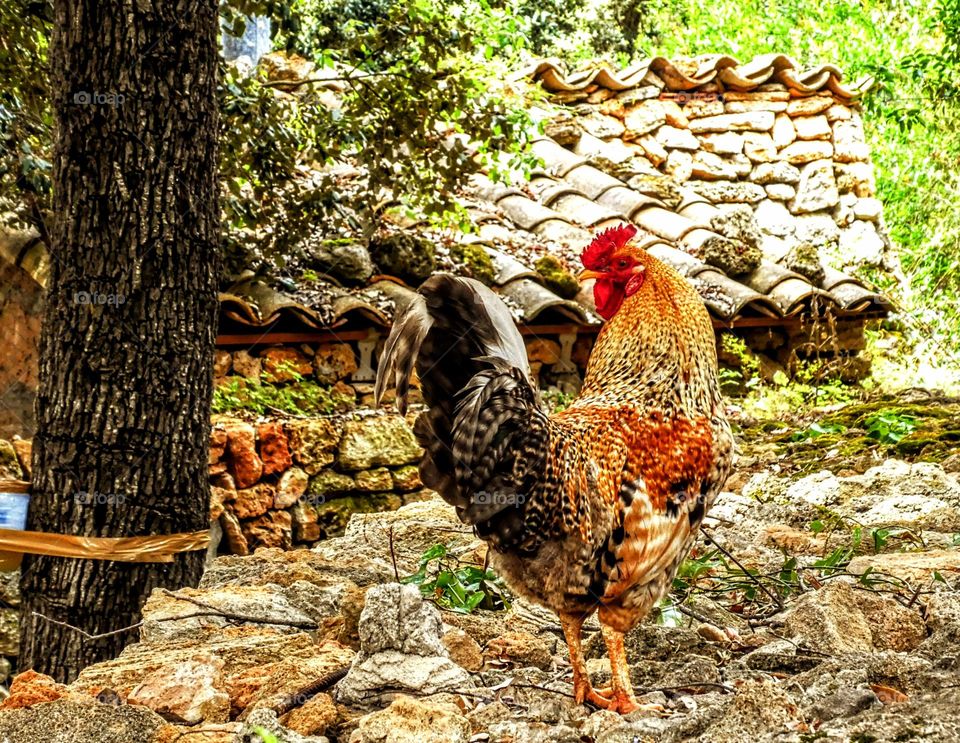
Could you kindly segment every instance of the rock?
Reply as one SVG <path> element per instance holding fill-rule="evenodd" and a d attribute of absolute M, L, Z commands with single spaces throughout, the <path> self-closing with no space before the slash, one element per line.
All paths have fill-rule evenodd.
<path fill-rule="evenodd" d="M 774 161 L 778 159 L 778 153 L 776 144 L 770 134 L 750 132 L 743 135 L 744 139 L 744 154 L 751 162 L 758 163 L 762 163 Z"/>
<path fill-rule="evenodd" d="M 213 368 L 215 377 L 222 377 L 227 375 L 231 367 L 232 359 L 230 352 L 222 349 L 216 349 L 214 353 L 214 361 Z"/>
<path fill-rule="evenodd" d="M 789 163 L 796 165 L 824 159 L 833 159 L 833 145 L 828 141 L 816 140 L 806 141 L 798 140 L 780 150 L 780 157 Z"/>
<path fill-rule="evenodd" d="M 672 149 L 696 150 L 700 148 L 700 143 L 695 135 L 686 129 L 665 124 L 658 129 L 655 136 L 657 142 L 665 148 Z"/>
<path fill-rule="evenodd" d="M 577 116 L 576 123 L 585 131 L 592 136 L 602 139 L 619 138 L 625 133 L 625 126 L 623 120 L 612 116 L 606 115 L 598 111 L 591 106 L 589 112 Z"/>
<path fill-rule="evenodd" d="M 774 126 L 771 133 L 775 146 L 779 149 L 785 148 L 796 140 L 797 136 L 796 130 L 790 117 L 786 115 L 781 114 L 776 116 Z"/>
<path fill-rule="evenodd" d="M 358 727 L 350 737 L 350 743 L 467 743 L 470 739 L 470 724 L 456 705 L 429 700 L 418 700 L 402 695 L 392 702 L 389 707 L 369 714 L 362 718 Z"/>
<path fill-rule="evenodd" d="M 555 643 L 542 636 L 536 636 L 527 632 L 514 630 L 507 632 L 488 642 L 484 651 L 484 657 L 490 660 L 506 661 L 521 667 L 531 666 L 547 671 L 551 666 Z"/>
<path fill-rule="evenodd" d="M 293 459 L 297 464 L 301 465 L 308 475 L 315 475 L 325 466 L 333 462 L 343 431 L 343 423 L 339 419 L 327 418 L 310 418 L 312 419 L 292 421 L 286 424 L 289 445 Z"/>
<path fill-rule="evenodd" d="M 772 112 L 764 111 L 736 114 L 724 114 L 696 119 L 690 122 L 690 130 L 695 133 L 738 131 L 769 131 L 773 128 L 775 116 Z"/>
<path fill-rule="evenodd" d="M 263 465 L 262 475 L 271 475 L 283 472 L 292 466 L 292 461 L 288 446 L 288 441 L 281 422 L 267 422 L 259 425 L 257 429 L 257 437 L 259 441 L 259 455 Z"/>
<path fill-rule="evenodd" d="M 483 666 L 484 658 L 480 645 L 475 639 L 459 628 L 452 628 L 444 633 L 441 639 L 450 659 L 466 670 L 472 672 L 479 672 Z"/>
<path fill-rule="evenodd" d="M 683 109 L 686 116 L 690 119 L 711 116 L 716 116 L 724 113 L 724 109 L 723 102 L 715 98 L 701 97 L 703 98 L 692 97 L 688 97 Z M 681 92 L 678 97 L 684 95 Z"/>
<path fill-rule="evenodd" d="M 705 180 L 729 180 L 737 178 L 736 169 L 717 155 L 703 151 L 694 152 L 691 164 L 691 176 Z"/>
<path fill-rule="evenodd" d="M 658 167 L 667 161 L 669 152 L 651 135 L 645 135 L 636 139 L 636 144 L 640 146 L 646 156 L 653 165 Z"/>
<path fill-rule="evenodd" d="M 321 532 L 321 536 L 327 539 L 342 535 L 345 531 L 348 523 L 354 515 L 395 510 L 403 504 L 400 497 L 392 493 L 371 493 L 369 494 L 347 495 L 335 497 L 325 502 L 318 502 L 315 506 L 317 513 L 317 522 Z"/>
<path fill-rule="evenodd" d="M 855 220 L 850 226 L 841 231 L 839 239 L 840 252 L 845 262 L 854 265 L 861 264 L 877 266 L 883 264 L 883 257 L 886 246 L 873 223 L 861 220 Z"/>
<path fill-rule="evenodd" d="M 801 170 L 801 176 L 795 199 L 789 203 L 790 211 L 795 214 L 808 213 L 829 209 L 837 205 L 840 197 L 834 175 L 833 162 L 829 160 L 821 160 L 808 163 Z"/>
<path fill-rule="evenodd" d="M 874 222 L 878 221 L 882 212 L 882 205 L 879 199 L 869 197 L 857 199 L 853 204 L 852 210 L 854 218 Z"/>
<path fill-rule="evenodd" d="M 840 120 L 848 120 L 852 118 L 852 111 L 848 106 L 838 103 L 830 106 L 825 112 L 825 116 L 830 123 Z"/>
<path fill-rule="evenodd" d="M 128 704 L 141 705 L 161 714 L 172 714 L 192 725 L 201 721 L 214 722 L 224 722 L 230 719 L 230 700 L 223 688 L 223 661 L 210 655 L 203 655 L 194 660 L 184 661 L 147 675 L 144 679 L 130 694 L 127 699 Z"/>
<path fill-rule="evenodd" d="M 782 203 L 765 198 L 756 205 L 754 215 L 756 222 L 760 229 L 769 234 L 782 237 L 792 234 L 795 228 L 793 217 Z"/>
<path fill-rule="evenodd" d="M 357 472 L 355 476 L 356 490 L 367 492 L 387 491 L 391 489 L 392 485 L 392 480 L 389 469 L 383 467 Z"/>
<path fill-rule="evenodd" d="M 635 139 L 652 132 L 666 122 L 666 113 L 658 100 L 642 100 L 635 106 L 626 110 L 624 121 L 625 128 L 624 139 L 628 140 Z"/>
<path fill-rule="evenodd" d="M 763 740 L 771 730 L 783 730 L 791 723 L 798 725 L 803 719 L 797 706 L 788 695 L 783 687 L 771 680 L 754 681 L 748 679 L 740 685 L 732 702 L 727 706 L 719 720 L 709 726 L 708 732 L 700 739 L 712 743 L 742 743 L 753 740 Z"/>
<path fill-rule="evenodd" d="M 318 515 L 313 505 L 300 501 L 290 509 L 293 529 L 293 540 L 296 542 L 313 542 L 319 539 L 321 535 L 321 531 L 318 522 Z"/>
<path fill-rule="evenodd" d="M 264 708 L 276 711 L 287 701 L 318 680 L 349 665 L 354 658 L 354 652 L 331 639 L 327 639 L 317 645 L 309 656 L 284 658 L 276 662 L 260 666 L 251 666 L 243 672 L 229 678 L 228 687 L 232 708 L 236 714 L 246 710 Z"/>
<path fill-rule="evenodd" d="M 846 164 L 838 162 L 835 166 L 835 171 L 838 187 L 841 193 L 852 192 L 859 197 L 872 197 L 876 195 L 876 190 L 873 167 L 869 162 L 854 162 Z"/>
<path fill-rule="evenodd" d="M 706 134 L 700 138 L 700 143 L 705 151 L 722 155 L 725 154 L 739 154 L 743 152 L 744 142 L 743 136 L 735 132 L 724 132 L 720 133 Z"/>
<path fill-rule="evenodd" d="M 16 451 L 12 443 L 6 440 L 0 439 L 0 479 L 22 480 L 23 476 Z"/>
<path fill-rule="evenodd" d="M 292 545 L 292 517 L 287 511 L 269 511 L 255 519 L 241 523 L 241 528 L 251 548 L 266 547 L 276 547 L 288 550 Z"/>
<path fill-rule="evenodd" d="M 358 369 L 356 358 L 350 345 L 346 343 L 331 343 L 318 345 L 313 358 L 313 366 L 316 379 L 319 383 L 331 385 L 350 376 Z"/>
<path fill-rule="evenodd" d="M 832 97 L 815 95 L 810 97 L 793 99 L 788 103 L 787 110 L 787 114 L 792 117 L 801 117 L 814 115 L 825 111 L 835 102 Z"/>
<path fill-rule="evenodd" d="M 689 127 L 689 120 L 683 109 L 674 100 L 665 100 L 661 99 L 660 102 L 666 117 L 666 124 L 679 129 L 684 130 Z"/>
<path fill-rule="evenodd" d="M 309 477 L 306 472 L 298 467 L 291 467 L 282 474 L 274 495 L 273 508 L 284 509 L 296 504 L 306 492 L 309 482 Z"/>
<path fill-rule="evenodd" d="M 302 735 L 324 735 L 328 729 L 338 720 L 338 714 L 333 699 L 329 694 L 321 693 L 314 696 L 298 707 L 281 717 L 279 721 L 286 728 Z"/>
<path fill-rule="evenodd" d="M 819 286 L 825 278 L 825 270 L 820 261 L 818 249 L 811 243 L 807 242 L 799 242 L 793 246 L 780 262 L 787 268 L 807 277 L 814 285 Z"/>
<path fill-rule="evenodd" d="M 260 743 L 265 740 L 263 733 L 270 735 L 266 740 L 275 740 L 279 743 L 330 743 L 329 739 L 323 736 L 304 736 L 284 726 L 278 721 L 277 714 L 274 710 L 264 707 L 259 707 L 250 711 L 245 717 L 242 728 L 236 737 L 230 740 L 229 743 Z M 168 743 L 195 743 L 188 738 L 183 741 L 176 739 Z M 196 743 L 207 743 L 201 740 Z"/>
<path fill-rule="evenodd" d="M 699 247 L 696 256 L 708 264 L 718 267 L 730 276 L 734 276 L 748 273 L 758 266 L 762 257 L 759 248 L 738 240 L 734 240 L 721 236 L 716 236 L 706 239 Z"/>
<path fill-rule="evenodd" d="M 764 198 L 765 194 L 763 187 L 753 183 L 743 183 L 727 181 L 715 181 L 713 182 L 693 182 L 689 185 L 695 192 L 703 196 L 713 203 L 754 203 Z"/>
<path fill-rule="evenodd" d="M 545 286 L 566 299 L 573 299 L 579 291 L 579 284 L 574 276 L 559 259 L 551 255 L 546 255 L 537 259 L 534 264 L 534 268 L 540 276 Z"/>
<path fill-rule="evenodd" d="M 735 154 L 728 157 L 726 160 L 733 168 L 738 178 L 743 178 L 748 177 L 753 168 L 753 162 L 743 154 Z"/>
<path fill-rule="evenodd" d="M 312 375 L 313 368 L 311 362 L 298 349 L 287 346 L 266 348 L 260 355 L 263 365 L 263 377 L 265 381 L 272 383 L 279 383 L 292 381 L 298 377 L 307 377 Z"/>
<path fill-rule="evenodd" d="M 19 709 L 57 700 L 69 694 L 67 687 L 55 681 L 49 676 L 29 670 L 15 676 L 10 684 L 8 696 L 0 703 L 0 710 Z M 15 649 L 13 656 L 17 654 Z"/>
<path fill-rule="evenodd" d="M 797 117 L 793 119 L 793 124 L 796 130 L 798 139 L 807 140 L 830 139 L 832 132 L 830 125 L 827 119 L 824 115 L 807 116 Z"/>
<path fill-rule="evenodd" d="M 753 170 L 750 175 L 750 180 L 757 184 L 764 185 L 777 183 L 794 184 L 799 183 L 801 177 L 800 172 L 796 167 L 784 162 L 775 162 L 771 163 L 760 163 Z"/>
<path fill-rule="evenodd" d="M 690 179 L 693 169 L 693 160 L 692 156 L 689 152 L 681 150 L 672 150 L 668 156 L 665 165 L 665 171 L 676 181 L 682 183 Z"/>
<path fill-rule="evenodd" d="M 748 251 L 757 247 L 760 241 L 760 237 L 753 211 L 748 205 L 733 205 L 724 208 L 711 218 L 709 224 L 710 228 L 725 237 L 743 244 Z M 744 259 L 749 262 L 751 258 Z M 759 255 L 756 262 L 759 263 Z"/>
<path fill-rule="evenodd" d="M 584 131 L 580 124 L 579 119 L 571 111 L 561 110 L 557 115 L 544 123 L 544 134 L 563 146 L 568 147 L 576 144 Z"/>
<path fill-rule="evenodd" d="M 538 338 L 526 343 L 526 350 L 528 358 L 531 362 L 539 362 L 550 365 L 555 364 L 560 361 L 561 355 L 561 349 L 558 342 L 548 339 L 542 339 Z"/>
<path fill-rule="evenodd" d="M 792 186 L 785 184 L 776 183 L 765 186 L 766 193 L 769 198 L 780 201 L 787 201 L 793 198 L 796 194 L 796 189 Z"/>
<path fill-rule="evenodd" d="M 0 739 L 8 743 L 36 743 L 42 741 L 54 743 L 148 743 L 155 740 L 154 735 L 167 724 L 159 715 L 143 707 L 125 705 L 117 706 L 93 702 L 87 703 L 64 699 L 59 700 L 20 709 L 3 709 L 0 713 Z"/>
<path fill-rule="evenodd" d="M 724 112 L 729 113 L 740 113 L 754 111 L 771 111 L 777 113 L 785 112 L 787 108 L 787 101 L 783 100 L 755 100 L 727 101 L 725 94 Z"/>
<path fill-rule="evenodd" d="M 252 487 L 238 490 L 234 499 L 228 506 L 233 513 L 240 519 L 247 519 L 260 516 L 273 507 L 275 498 L 275 487 L 268 483 L 260 483 Z"/>
<path fill-rule="evenodd" d="M 662 175 L 638 175 L 630 179 L 629 186 L 645 195 L 654 197 L 662 201 L 670 208 L 677 208 L 684 198 L 676 181 L 670 177 Z"/>
<path fill-rule="evenodd" d="M 401 231 L 388 234 L 378 233 L 370 239 L 369 252 L 382 273 L 399 277 L 413 286 L 417 286 L 434 272 L 436 266 L 434 244 L 431 240 L 412 232 Z"/>
<path fill-rule="evenodd" d="M 227 446 L 226 451 L 229 470 L 238 489 L 248 488 L 258 482 L 262 474 L 263 465 L 256 451 L 256 435 L 254 427 L 250 424 L 243 421 L 232 419 L 225 419 L 223 425 L 227 434 Z"/>
<path fill-rule="evenodd" d="M 361 649 L 345 678 L 338 684 L 337 697 L 342 704 L 361 705 L 383 695 L 383 689 L 399 691 L 407 690 L 422 694 L 433 694 L 445 690 L 473 687 L 473 683 L 466 671 L 451 661 L 441 640 L 442 626 L 439 612 L 434 605 L 424 601 L 417 586 L 392 583 L 373 587 L 368 590 L 359 626 Z"/>
<path fill-rule="evenodd" d="M 236 555 L 249 555 L 249 546 L 238 519 L 231 511 L 225 511 L 220 515 L 219 520 L 225 542 L 230 553 Z"/>
<path fill-rule="evenodd" d="M 319 243 L 310 245 L 310 267 L 323 271 L 343 280 L 350 282 L 364 283 L 375 273 L 375 267 L 366 247 L 353 241 L 340 239 L 341 240 L 326 240 Z"/>
<path fill-rule="evenodd" d="M 939 573 L 945 577 L 951 575 L 960 573 L 960 552 L 953 550 L 929 550 L 929 551 L 856 556 L 852 559 L 848 567 L 849 572 L 855 575 L 860 575 L 872 568 L 879 573 L 889 574 L 913 584 L 924 584 L 933 579 L 935 573 Z"/>
<path fill-rule="evenodd" d="M 418 465 L 405 465 L 390 472 L 393 484 L 393 489 L 403 491 L 409 491 L 416 490 L 422 487 L 422 482 L 420 478 Z"/>
<path fill-rule="evenodd" d="M 794 217 L 795 233 L 797 240 L 811 243 L 819 249 L 837 244 L 840 236 L 840 230 L 830 215 L 826 214 L 811 214 L 807 215 L 798 215 Z"/>
<path fill-rule="evenodd" d="M 262 366 L 261 360 L 252 356 L 246 349 L 242 349 L 233 353 L 232 362 L 233 370 L 239 375 L 248 380 L 255 381 L 259 381 L 261 376 Z"/>
<path fill-rule="evenodd" d="M 362 470 L 384 465 L 393 466 L 406 464 L 418 460 L 421 455 L 421 450 L 405 420 L 401 416 L 391 415 L 377 415 L 346 421 L 337 460 L 339 466 L 346 471 Z"/>
<path fill-rule="evenodd" d="M 784 626 L 786 634 L 795 639 L 801 639 L 804 644 L 817 651 L 829 654 L 839 654 L 887 650 L 908 651 L 916 648 L 926 638 L 926 629 L 917 611 L 905 608 L 892 599 L 866 591 L 854 589 L 850 583 L 834 579 L 820 589 L 803 595 L 790 607 Z"/>
<path fill-rule="evenodd" d="M 328 469 L 320 472 L 310 479 L 308 489 L 309 496 L 308 500 L 315 505 L 326 503 L 335 495 L 352 492 L 358 489 L 356 483 L 351 476 Z"/>
<path fill-rule="evenodd" d="M 835 122 L 833 126 L 833 141 L 835 152 L 835 159 L 841 163 L 846 163 L 869 160 L 869 148 L 865 141 L 862 123 L 859 116 L 855 116 L 850 120 L 840 120 Z"/>

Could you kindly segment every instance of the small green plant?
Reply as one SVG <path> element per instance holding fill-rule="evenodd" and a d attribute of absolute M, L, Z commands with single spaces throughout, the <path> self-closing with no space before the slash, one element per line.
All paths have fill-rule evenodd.
<path fill-rule="evenodd" d="M 805 441 L 818 438 L 823 435 L 844 433 L 847 429 L 839 424 L 813 422 L 804 429 L 794 432 L 790 437 L 790 441 L 795 442 Z"/>
<path fill-rule="evenodd" d="M 260 415 L 271 413 L 300 414 L 328 414 L 351 407 L 355 401 L 352 397 L 305 378 L 286 364 L 281 364 L 277 371 L 283 372 L 291 378 L 288 384 L 251 380 L 240 377 L 230 377 L 214 390 L 212 407 L 213 413 L 223 413 L 244 410 Z"/>
<path fill-rule="evenodd" d="M 477 609 L 497 611 L 510 609 L 510 602 L 501 579 L 491 570 L 471 565 L 461 565 L 455 557 L 449 554 L 446 545 L 438 543 L 429 548 L 421 557 L 418 569 L 415 573 L 401 578 L 400 583 L 418 585 L 422 594 L 436 602 L 439 606 L 461 613 L 470 613 Z"/>
<path fill-rule="evenodd" d="M 865 426 L 868 436 L 884 444 L 896 444 L 916 430 L 918 423 L 915 417 L 899 413 L 895 411 L 886 410 L 869 417 L 865 422 Z"/>

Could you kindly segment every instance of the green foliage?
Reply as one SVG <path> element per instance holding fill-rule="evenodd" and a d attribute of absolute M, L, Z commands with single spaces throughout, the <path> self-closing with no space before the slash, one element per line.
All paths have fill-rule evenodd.
<path fill-rule="evenodd" d="M 250 76 L 229 65 L 221 65 L 221 170 L 227 271 L 282 264 L 309 252 L 319 225 L 325 235 L 347 232 L 368 236 L 377 226 L 376 206 L 386 195 L 437 219 L 450 219 L 458 210 L 453 193 L 466 177 L 486 167 L 494 177 L 506 177 L 511 169 L 529 170 L 532 160 L 524 154 L 533 125 L 521 107 L 499 95 L 497 85 L 525 42 L 520 26 L 508 11 L 492 9 L 484 0 L 465 0 L 454 5 L 386 0 L 334 3 L 329 0 L 240 0 L 220 6 L 223 22 L 237 35 L 243 30 L 245 13 L 271 16 L 277 46 L 313 62 L 317 79 L 292 87 L 267 80 L 264 65 Z M 15 208 L 18 223 L 43 227 L 49 220 L 52 125 L 46 69 L 47 40 L 51 28 L 48 5 L 15 0 L 0 9 L 5 38 L 0 47 L 0 69 L 6 83 L 0 97 L 0 198 Z M 347 181 L 327 167 L 335 162 L 353 164 L 357 169 Z M 480 154 L 475 157 L 464 142 L 474 142 Z M 342 91 L 335 96 L 326 86 L 337 85 Z"/>
<path fill-rule="evenodd" d="M 289 383 L 258 382 L 241 377 L 227 377 L 225 382 L 213 389 L 212 413 L 223 413 L 245 411 L 259 415 L 271 414 L 306 415 L 326 415 L 351 408 L 354 403 L 354 399 L 328 387 L 304 378 L 287 365 L 280 364 L 278 369 L 291 376 Z"/>
<path fill-rule="evenodd" d="M 837 434 L 845 432 L 844 426 L 837 424 L 813 422 L 804 429 L 793 433 L 790 438 L 790 441 L 798 442 L 817 438 L 826 434 Z"/>
<path fill-rule="evenodd" d="M 915 417 L 894 411 L 882 411 L 866 419 L 865 428 L 869 437 L 885 444 L 897 444 L 906 436 L 912 433 L 917 429 L 918 423 Z"/>
<path fill-rule="evenodd" d="M 422 594 L 434 600 L 439 606 L 461 613 L 470 613 L 477 609 L 496 611 L 510 609 L 510 602 L 501 579 L 493 571 L 472 565 L 461 565 L 458 560 L 449 554 L 446 545 L 436 543 L 422 555 L 417 572 L 401 578 L 401 583 L 418 585 Z"/>
<path fill-rule="evenodd" d="M 576 395 L 567 393 L 555 388 L 541 391 L 541 396 L 544 408 L 551 414 L 558 413 L 565 409 L 576 399 Z"/>

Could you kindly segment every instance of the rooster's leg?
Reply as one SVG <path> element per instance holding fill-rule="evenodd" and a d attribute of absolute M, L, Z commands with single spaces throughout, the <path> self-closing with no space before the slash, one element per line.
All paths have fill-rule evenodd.
<path fill-rule="evenodd" d="M 591 685 L 587 671 L 581 644 L 581 631 L 584 617 L 578 614 L 559 614 L 560 622 L 567 642 L 573 674 L 573 682 L 575 699 L 578 704 L 588 701 L 602 708 L 610 708 L 611 701 L 597 693 Z"/>
<path fill-rule="evenodd" d="M 606 624 L 601 610 L 600 622 L 602 634 L 607 648 L 611 666 L 611 687 L 606 708 L 624 715 L 639 710 L 650 711 L 661 715 L 667 712 L 661 705 L 653 704 L 640 704 L 635 698 L 630 678 L 624 643 L 624 633 Z"/>

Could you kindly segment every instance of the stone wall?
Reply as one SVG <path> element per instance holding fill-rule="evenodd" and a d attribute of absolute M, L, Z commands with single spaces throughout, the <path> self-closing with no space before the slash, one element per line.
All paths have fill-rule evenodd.
<path fill-rule="evenodd" d="M 342 533 L 351 513 L 390 510 L 422 497 L 416 463 L 421 452 L 406 421 L 400 415 L 367 411 L 363 414 L 301 419 L 248 421 L 226 416 L 214 416 L 211 438 L 210 471 L 212 490 L 211 518 L 217 519 L 223 532 L 220 551 L 244 555 L 258 547 L 277 547 L 288 549 Z"/>
<path fill-rule="evenodd" d="M 589 138 L 576 146 L 589 155 L 590 141 L 620 139 L 629 149 L 644 155 L 658 171 L 691 188 L 713 204 L 728 209 L 743 205 L 751 208 L 761 232 L 761 252 L 769 259 L 807 276 L 812 270 L 803 246 L 809 244 L 825 263 L 839 269 L 868 265 L 889 267 L 896 260 L 886 237 L 859 106 L 826 92 L 798 99 L 782 84 L 766 84 L 751 92 L 723 91 L 714 82 L 687 93 L 667 93 L 661 85 L 651 84 L 619 93 L 601 88 L 576 105 L 577 121 Z"/>

